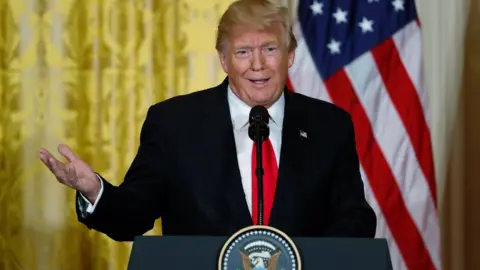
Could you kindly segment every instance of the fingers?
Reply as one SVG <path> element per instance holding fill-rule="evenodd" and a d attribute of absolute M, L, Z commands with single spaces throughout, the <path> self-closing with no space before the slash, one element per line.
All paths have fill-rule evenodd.
<path fill-rule="evenodd" d="M 58 151 L 69 161 L 71 162 L 78 159 L 78 157 L 71 151 L 69 147 L 63 144 L 60 144 L 58 147 Z"/>
<path fill-rule="evenodd" d="M 50 164 L 54 164 L 56 160 L 57 161 L 55 157 L 47 150 L 42 148 L 41 150 L 40 148 L 40 158 L 44 164 L 50 167 Z"/>
<path fill-rule="evenodd" d="M 42 148 L 41 150 L 40 148 L 40 158 L 41 160 L 57 178 L 64 178 L 65 173 L 63 172 L 64 168 L 64 164 L 58 160 L 47 150 Z"/>
<path fill-rule="evenodd" d="M 49 169 L 56 177 L 58 181 L 69 186 L 71 186 L 76 178 L 76 171 L 74 166 L 72 162 L 79 159 L 66 145 L 61 144 L 58 146 L 58 150 L 69 162 L 65 163 L 65 164 L 60 161 L 53 156 L 49 151 L 43 148 L 40 149 L 40 159 Z"/>

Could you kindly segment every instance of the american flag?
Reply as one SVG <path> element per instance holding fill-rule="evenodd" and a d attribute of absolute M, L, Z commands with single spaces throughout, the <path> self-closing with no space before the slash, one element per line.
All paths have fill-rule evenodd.
<path fill-rule="evenodd" d="M 336 104 L 351 113 L 355 127 L 357 148 L 368 201 L 377 213 L 378 223 L 376 237 L 387 239 L 394 269 L 441 269 L 440 246 L 440 234 L 437 210 L 436 188 L 428 113 L 427 95 L 422 73 L 422 54 L 421 29 L 416 10 L 414 0 L 295 0 L 295 34 L 298 40 L 295 63 L 289 74 L 289 84 L 292 90 Z"/>

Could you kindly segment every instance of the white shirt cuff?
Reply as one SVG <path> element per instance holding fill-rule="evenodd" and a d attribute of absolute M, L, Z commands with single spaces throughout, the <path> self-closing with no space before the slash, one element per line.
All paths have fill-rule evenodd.
<path fill-rule="evenodd" d="M 103 182 L 99 176 L 97 175 L 98 178 L 100 182 L 101 186 L 99 193 L 96 199 L 96 200 L 93 205 L 84 197 L 82 193 L 80 193 L 81 196 L 85 202 L 85 203 L 87 206 L 86 212 L 90 214 L 93 213 L 103 192 Z"/>

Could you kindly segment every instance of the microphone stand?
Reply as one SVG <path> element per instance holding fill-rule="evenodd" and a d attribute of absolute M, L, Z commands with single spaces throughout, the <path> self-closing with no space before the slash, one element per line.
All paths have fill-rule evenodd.
<path fill-rule="evenodd" d="M 264 170 L 262 164 L 263 159 L 262 154 L 262 148 L 263 138 L 261 138 L 261 130 L 263 127 L 261 122 L 259 121 L 256 126 L 256 134 L 255 138 L 256 150 L 256 157 L 257 155 L 256 164 L 256 171 L 258 190 L 257 188 L 258 206 L 257 204 L 258 209 L 257 214 L 258 212 L 258 225 L 263 225 L 263 209 L 264 211 L 263 202 L 263 180 Z"/>

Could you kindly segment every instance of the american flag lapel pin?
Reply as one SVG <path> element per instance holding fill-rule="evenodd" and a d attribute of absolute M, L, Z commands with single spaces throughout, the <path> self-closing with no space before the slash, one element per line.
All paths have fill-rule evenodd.
<path fill-rule="evenodd" d="M 300 136 L 304 138 L 307 138 L 307 133 L 305 131 L 301 130 L 300 131 Z"/>

